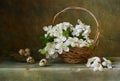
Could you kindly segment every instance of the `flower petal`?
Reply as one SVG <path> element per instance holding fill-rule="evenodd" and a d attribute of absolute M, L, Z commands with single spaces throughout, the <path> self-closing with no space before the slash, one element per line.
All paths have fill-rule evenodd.
<path fill-rule="evenodd" d="M 59 49 L 58 52 L 60 54 L 62 54 L 63 50 L 61 49 Z"/>
<path fill-rule="evenodd" d="M 44 26 L 43 29 L 44 31 L 48 31 L 48 27 L 46 26 Z"/>
<path fill-rule="evenodd" d="M 64 47 L 64 51 L 69 52 L 69 48 L 68 47 Z"/>

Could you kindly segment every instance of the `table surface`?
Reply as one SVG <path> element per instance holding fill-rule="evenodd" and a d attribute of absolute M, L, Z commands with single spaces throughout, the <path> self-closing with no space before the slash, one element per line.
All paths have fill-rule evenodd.
<path fill-rule="evenodd" d="M 111 69 L 104 68 L 103 72 L 98 71 L 96 72 L 93 71 L 92 68 L 88 68 L 84 65 L 86 64 L 76 64 L 60 63 L 50 63 L 46 66 L 44 67 L 40 67 L 38 64 L 38 62 L 34 64 L 21 63 L 17 62 L 13 62 L 5 61 L 0 63 L 0 81 L 120 81 L 120 76 L 119 78 L 120 72 L 120 57 L 116 57 L 112 58 L 114 62 L 113 62 L 112 66 L 114 67 Z"/>
<path fill-rule="evenodd" d="M 0 65 L 0 70 L 4 68 L 13 69 L 17 68 L 15 69 L 20 68 L 26 68 L 37 69 L 41 68 L 39 69 L 47 69 L 54 68 L 55 70 L 55 68 L 59 69 L 57 68 L 62 69 L 76 68 L 80 68 L 85 69 L 87 68 L 86 65 L 87 64 L 76 64 L 62 63 L 56 63 L 52 62 L 54 63 L 49 63 L 44 67 L 40 67 L 38 64 L 38 62 L 34 63 L 36 64 L 23 63 L 17 62 L 3 61 L 5 62 L 1 62 Z M 120 68 L 120 57 L 111 57 L 113 61 L 113 65 L 112 63 L 113 68 Z"/>

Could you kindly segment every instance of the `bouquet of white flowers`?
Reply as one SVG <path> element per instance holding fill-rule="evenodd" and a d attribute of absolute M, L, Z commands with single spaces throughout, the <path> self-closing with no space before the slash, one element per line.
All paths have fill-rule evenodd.
<path fill-rule="evenodd" d="M 58 56 L 59 54 L 62 57 L 65 62 L 74 63 L 86 62 L 87 60 L 91 55 L 92 54 L 91 49 L 94 49 L 95 46 L 99 36 L 99 34 L 97 31 L 97 37 L 96 35 L 95 40 L 89 38 L 90 32 L 91 34 L 91 29 L 89 25 L 84 25 L 86 24 L 82 23 L 80 19 L 78 19 L 78 25 L 77 23 L 74 27 L 71 23 L 67 22 L 64 22 L 57 24 L 53 26 L 52 25 L 43 27 L 43 30 L 47 33 L 42 36 L 43 42 L 43 49 L 38 50 L 43 54 L 47 54 L 46 55 L 47 58 L 52 57 L 54 58 Z M 69 9 L 80 9 L 86 11 L 92 15 L 95 20 L 96 21 L 97 21 L 94 15 L 89 11 L 83 8 L 79 7 L 71 7 L 67 8 L 55 15 L 53 22 L 57 16 L 61 13 Z M 97 24 L 98 27 L 98 22 L 96 22 Z M 81 59 L 82 57 L 83 59 L 83 60 Z M 86 52 L 83 52 L 84 51 Z M 80 53 L 81 52 L 83 53 Z"/>

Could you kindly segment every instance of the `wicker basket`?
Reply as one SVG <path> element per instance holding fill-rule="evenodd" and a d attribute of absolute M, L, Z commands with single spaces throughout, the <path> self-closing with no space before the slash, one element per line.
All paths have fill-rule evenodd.
<path fill-rule="evenodd" d="M 71 48 L 69 52 L 64 52 L 61 54 L 58 55 L 63 59 L 64 62 L 71 63 L 82 63 L 87 62 L 88 58 L 90 58 L 93 54 L 93 52 L 97 45 L 98 45 L 98 41 L 100 34 L 99 28 L 99 24 L 96 18 L 93 14 L 94 13 L 92 13 L 88 10 L 84 8 L 80 7 L 68 7 L 64 9 L 56 14 L 53 19 L 53 25 L 55 23 L 56 19 L 60 14 L 65 12 L 69 10 L 81 10 L 85 11 L 91 15 L 94 19 L 96 23 L 97 27 L 96 34 L 94 38 L 94 49 L 89 49 L 91 48 L 85 47 L 81 47 L 83 48 L 77 47 Z"/>

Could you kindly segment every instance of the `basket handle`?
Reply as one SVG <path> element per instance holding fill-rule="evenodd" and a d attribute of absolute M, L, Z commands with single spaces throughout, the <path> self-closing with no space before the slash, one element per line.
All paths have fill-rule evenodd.
<path fill-rule="evenodd" d="M 86 9 L 81 7 L 77 7 L 73 6 L 75 7 L 68 7 L 62 10 L 56 14 L 55 15 L 53 18 L 52 24 L 53 23 L 54 25 L 55 21 L 60 14 L 66 12 L 68 10 L 74 10 L 72 9 L 77 10 L 82 10 L 88 12 L 94 19 L 96 23 L 97 27 L 96 34 L 94 38 L 94 46 L 95 48 L 98 44 L 99 40 L 98 40 L 100 36 L 99 24 L 97 19 L 96 18 L 93 13 Z"/>

